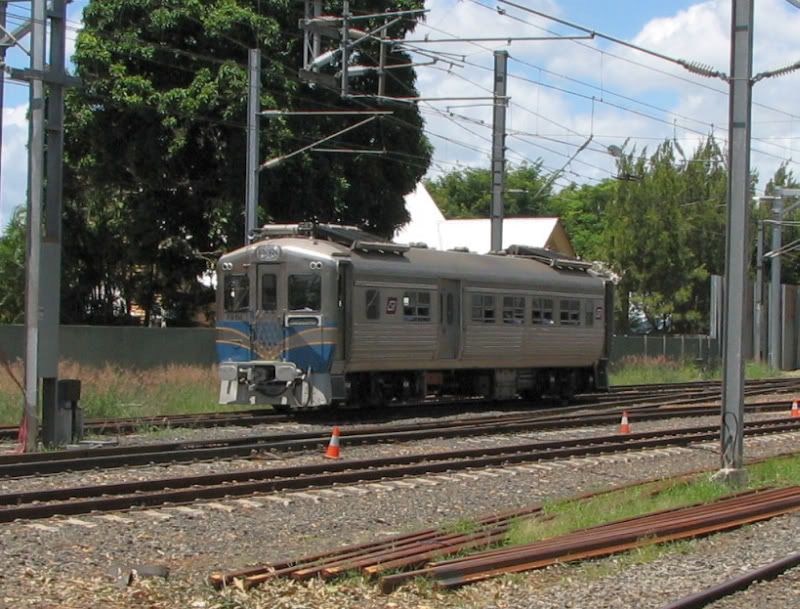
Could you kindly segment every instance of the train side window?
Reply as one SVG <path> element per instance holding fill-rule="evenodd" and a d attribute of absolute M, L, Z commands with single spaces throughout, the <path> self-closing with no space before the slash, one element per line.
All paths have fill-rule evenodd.
<path fill-rule="evenodd" d="M 426 322 L 431 320 L 430 292 L 413 292 L 409 291 L 404 293 L 403 300 L 403 311 L 404 319 L 408 321 L 419 322 Z"/>
<path fill-rule="evenodd" d="M 581 304 L 580 300 L 560 300 L 560 325 L 571 325 L 576 326 L 581 324 L 580 318 L 581 316 Z"/>
<path fill-rule="evenodd" d="M 448 325 L 452 325 L 454 321 L 454 298 L 453 294 L 448 292 L 446 298 L 446 322 Z"/>
<path fill-rule="evenodd" d="M 588 328 L 594 325 L 594 310 L 593 304 L 591 300 L 586 300 L 588 301 L 584 301 L 584 316 L 585 324 Z"/>
<path fill-rule="evenodd" d="M 260 309 L 263 311 L 273 311 L 277 310 L 277 278 L 275 274 L 269 274 L 265 273 L 261 275 L 261 296 Z"/>
<path fill-rule="evenodd" d="M 525 314 L 525 298 L 521 296 L 503 296 L 503 305 L 502 318 L 504 324 L 509 324 L 520 325 L 524 324 Z"/>
<path fill-rule="evenodd" d="M 380 316 L 380 291 L 375 289 L 369 289 L 365 291 L 366 305 L 366 318 L 372 320 L 377 320 Z"/>
<path fill-rule="evenodd" d="M 483 323 L 495 323 L 495 298 L 493 295 L 473 294 L 471 298 L 472 321 Z"/>
<path fill-rule="evenodd" d="M 321 303 L 321 276 L 317 274 L 295 274 L 288 277 L 288 300 L 289 310 L 294 311 L 319 311 Z"/>
<path fill-rule="evenodd" d="M 533 325 L 554 325 L 554 304 L 552 299 L 542 298 L 532 298 L 532 310 L 531 317 Z"/>
<path fill-rule="evenodd" d="M 249 277 L 245 274 L 233 274 L 225 276 L 224 283 L 224 308 L 226 312 L 236 312 L 247 311 L 249 308 L 249 294 L 250 290 L 249 281 Z"/>

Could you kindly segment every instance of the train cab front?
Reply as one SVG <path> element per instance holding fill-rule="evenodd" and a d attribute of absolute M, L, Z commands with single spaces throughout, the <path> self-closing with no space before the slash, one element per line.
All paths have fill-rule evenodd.
<path fill-rule="evenodd" d="M 268 241 L 247 246 L 222 257 L 217 268 L 217 348 L 220 382 L 220 404 L 269 404 L 281 410 L 310 408 L 329 404 L 331 400 L 330 370 L 335 344 L 330 328 L 335 325 L 335 314 L 328 314 L 328 307 L 336 307 L 336 297 L 326 293 L 326 289 L 336 289 L 336 265 L 309 251 Z"/>

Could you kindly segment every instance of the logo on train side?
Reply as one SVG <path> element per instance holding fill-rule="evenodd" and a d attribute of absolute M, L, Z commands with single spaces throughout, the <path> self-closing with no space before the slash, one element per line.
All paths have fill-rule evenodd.
<path fill-rule="evenodd" d="M 395 314 L 397 310 L 397 304 L 398 300 L 397 297 L 388 297 L 386 304 L 386 314 Z"/>

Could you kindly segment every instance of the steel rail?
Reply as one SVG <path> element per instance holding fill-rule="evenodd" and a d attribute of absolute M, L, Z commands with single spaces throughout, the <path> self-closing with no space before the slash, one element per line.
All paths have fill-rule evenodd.
<path fill-rule="evenodd" d="M 0 522 L 22 519 L 46 518 L 58 514 L 72 515 L 94 511 L 112 511 L 129 509 L 133 507 L 162 505 L 166 503 L 186 503 L 196 500 L 322 487 L 451 471 L 557 459 L 630 450 L 674 446 L 715 440 L 718 436 L 718 426 L 684 430 L 589 438 L 573 440 L 389 457 L 373 459 L 190 476 L 186 477 L 1 494 L 0 505 L 11 506 L 0 510 Z M 800 419 L 782 421 L 749 423 L 744 430 L 747 436 L 800 430 Z"/>
<path fill-rule="evenodd" d="M 716 502 L 663 510 L 612 522 L 519 546 L 504 546 L 505 535 L 511 522 L 518 518 L 542 518 L 541 506 L 535 506 L 514 512 L 493 515 L 479 519 L 469 533 L 451 533 L 444 529 L 428 529 L 375 542 L 342 548 L 290 561 L 262 565 L 232 572 L 211 574 L 208 581 L 218 589 L 237 582 L 246 589 L 277 577 L 304 579 L 316 576 L 326 578 L 357 570 L 370 577 L 401 569 L 405 571 L 383 576 L 379 583 L 383 592 L 390 592 L 411 579 L 420 576 L 432 578 L 439 588 L 454 587 L 502 574 L 525 571 L 565 562 L 605 556 L 650 544 L 702 536 L 739 527 L 800 509 L 800 487 L 795 487 L 753 490 L 724 497 Z M 775 576 L 781 571 L 800 564 L 800 555 L 795 555 L 704 592 L 662 609 L 693 609 L 719 597 L 720 593 L 740 589 L 756 579 Z M 493 545 L 502 546 L 457 558 L 459 552 Z M 433 558 L 457 556 L 441 562 L 430 562 Z M 590 498 L 593 494 L 586 494 L 575 499 Z M 620 489 L 610 489 L 597 494 L 604 494 Z"/>
<path fill-rule="evenodd" d="M 82 471 L 93 469 L 241 457 L 268 452 L 315 449 L 329 440 L 326 433 L 302 432 L 204 441 L 190 441 L 131 446 L 60 451 L 19 455 L 0 455 L 0 477 L 50 474 L 66 471 Z M 620 414 L 572 414 L 564 417 L 544 416 L 537 413 L 520 413 L 512 415 L 477 417 L 466 420 L 428 422 L 414 425 L 376 426 L 343 431 L 342 438 L 350 444 L 370 444 L 438 438 L 447 438 L 508 433 L 551 430 L 598 425 L 617 424 Z M 679 417 L 693 417 L 716 415 L 716 407 L 634 409 L 628 414 L 632 422 L 653 421 Z M 766 404 L 754 404 L 748 408 L 748 412 L 789 409 L 784 402 Z"/>
<path fill-rule="evenodd" d="M 700 609 L 720 599 L 746 589 L 753 583 L 761 581 L 768 581 L 776 578 L 784 572 L 800 565 L 800 553 L 796 553 L 758 568 L 746 573 L 729 579 L 719 584 L 692 594 L 663 606 L 662 609 Z"/>

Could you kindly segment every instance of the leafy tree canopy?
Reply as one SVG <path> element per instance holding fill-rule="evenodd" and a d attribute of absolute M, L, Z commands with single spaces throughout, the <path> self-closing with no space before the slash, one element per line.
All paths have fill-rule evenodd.
<path fill-rule="evenodd" d="M 67 151 L 65 246 L 64 318 L 69 321 L 88 320 L 110 322 L 127 318 L 132 300 L 151 312 L 160 304 L 178 320 L 187 321 L 196 305 L 212 297 L 195 279 L 207 268 L 208 258 L 242 243 L 245 174 L 247 73 L 248 49 L 257 46 L 262 50 L 262 107 L 286 109 L 365 109 L 366 103 L 342 100 L 337 92 L 301 83 L 296 76 L 302 61 L 302 35 L 298 27 L 303 5 L 291 0 L 92 0 L 84 12 L 84 27 L 78 37 L 74 61 L 84 86 L 68 94 L 66 135 Z M 362 224 L 374 232 L 388 234 L 407 219 L 402 198 L 425 172 L 432 154 L 416 107 L 392 107 L 394 114 L 353 131 L 327 146 L 388 151 L 383 155 L 303 153 L 261 173 L 259 221 L 319 220 Z M 260 160 L 285 155 L 355 122 L 359 118 L 339 117 L 285 117 L 262 120 Z M 410 67 L 392 70 L 385 89 L 388 96 L 415 96 L 415 73 Z M 421 0 L 373 0 L 357 8 L 366 13 L 421 7 Z M 377 64 L 378 43 L 360 45 L 352 60 L 360 64 Z M 366 76 L 352 80 L 353 93 L 376 93 L 376 76 Z M 403 20 L 389 31 L 391 37 L 401 37 L 415 22 Z M 410 63 L 404 53 L 390 53 L 388 63 Z M 342 5 L 324 5 L 323 14 L 340 13 Z M 378 27 L 383 21 L 361 23 L 364 28 Z"/>
<path fill-rule="evenodd" d="M 25 215 L 23 210 L 20 206 L 13 213 L 4 231 L 0 236 L 0 323 L 22 323 L 24 316 L 25 264 L 26 230 Z"/>
<path fill-rule="evenodd" d="M 491 170 L 484 168 L 466 168 L 447 173 L 425 182 L 426 187 L 444 215 L 449 218 L 482 218 L 489 217 L 492 197 Z M 506 176 L 506 191 L 504 199 L 506 217 L 525 217 L 545 215 L 549 198 L 552 192 L 552 186 L 542 174 L 541 163 L 525 164 L 516 167 L 509 166 Z"/>

